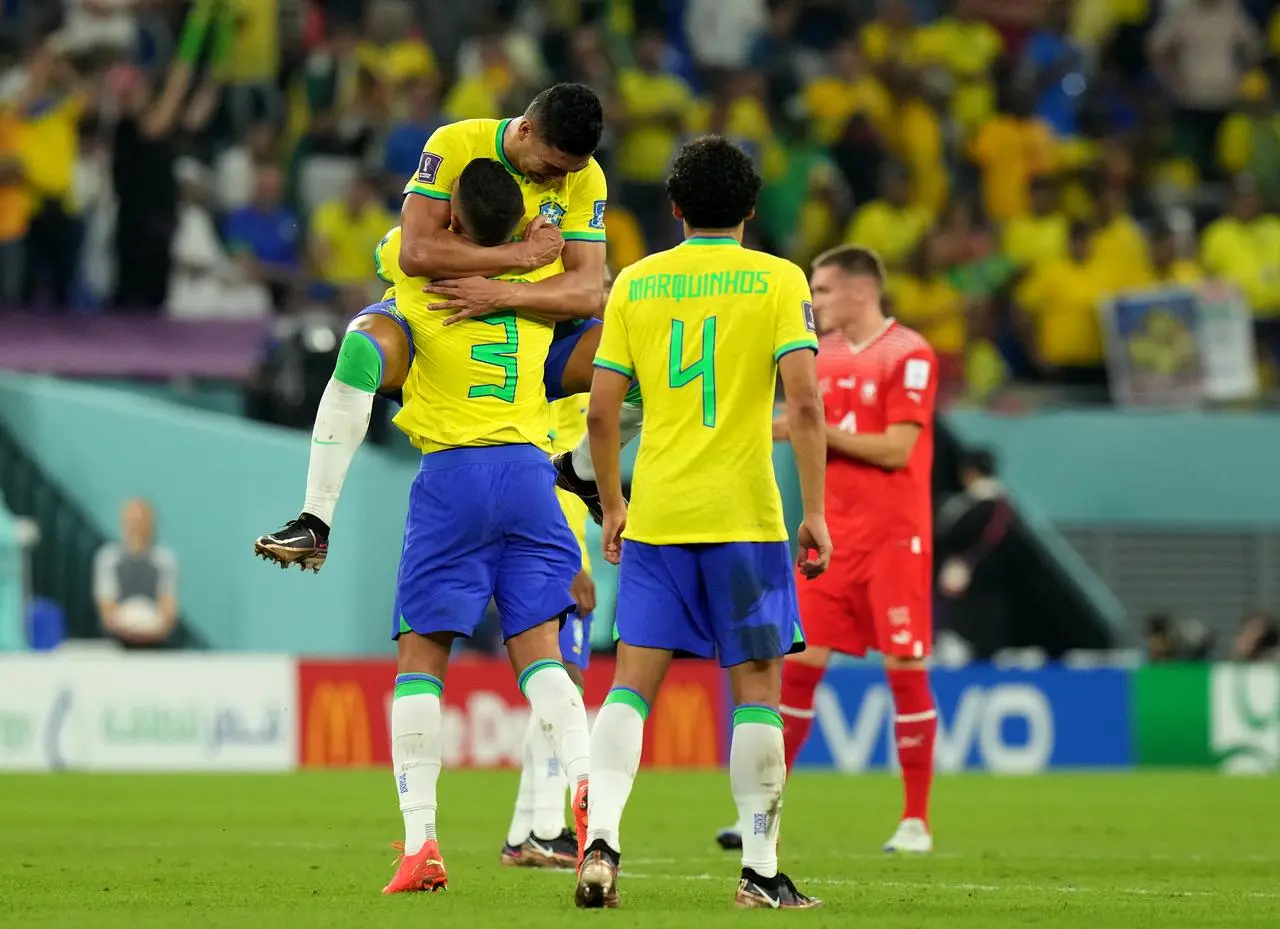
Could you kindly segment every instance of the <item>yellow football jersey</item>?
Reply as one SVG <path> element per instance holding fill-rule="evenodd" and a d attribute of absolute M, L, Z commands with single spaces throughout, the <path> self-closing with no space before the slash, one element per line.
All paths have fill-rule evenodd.
<path fill-rule="evenodd" d="M 554 326 L 509 312 L 464 321 L 446 328 L 442 323 L 449 313 L 430 310 L 430 305 L 445 299 L 425 293 L 426 279 L 406 277 L 398 266 L 400 227 L 395 228 L 382 240 L 374 256 L 379 275 L 392 285 L 387 294 L 394 297 L 397 311 L 407 322 L 411 330 L 414 354 L 402 391 L 404 404 L 393 421 L 424 454 L 452 447 L 529 443 L 550 452 L 550 418 L 543 380 L 543 372 Z M 537 281 L 559 272 L 552 264 L 520 276 L 504 276 L 507 280 Z"/>
<path fill-rule="evenodd" d="M 434 199 L 448 200 L 458 177 L 467 164 L 475 158 L 498 159 L 519 181 L 526 208 L 525 221 L 517 231 L 522 233 L 525 224 L 541 213 L 559 227 L 566 241 L 605 241 L 606 181 L 602 170 L 593 158 L 583 170 L 546 182 L 536 182 L 522 175 L 505 156 L 502 140 L 510 120 L 472 119 L 443 126 L 431 135 L 424 148 L 417 173 L 405 185 L 404 194 L 414 193 Z M 554 274 L 564 269 L 558 258 L 550 267 Z"/>
<path fill-rule="evenodd" d="M 733 238 L 695 236 L 676 248 L 650 256 L 622 270 L 612 288 L 595 365 L 638 379 L 646 416 L 634 475 L 626 538 L 650 544 L 675 544 L 784 541 L 788 538 L 772 464 L 772 423 L 778 359 L 792 350 L 817 350 L 810 291 L 804 271 L 787 260 L 744 248 Z"/>

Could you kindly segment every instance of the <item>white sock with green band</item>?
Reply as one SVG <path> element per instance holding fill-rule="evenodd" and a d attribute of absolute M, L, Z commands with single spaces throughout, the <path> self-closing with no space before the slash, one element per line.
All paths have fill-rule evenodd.
<path fill-rule="evenodd" d="M 428 674 L 403 673 L 396 676 L 391 713 L 392 762 L 405 829 L 405 855 L 412 855 L 419 851 L 426 841 L 436 838 L 437 783 L 441 767 L 441 705 L 442 681 Z"/>
<path fill-rule="evenodd" d="M 591 756 L 592 772 L 588 816 L 588 843 L 602 839 L 613 851 L 621 852 L 619 832 L 621 818 L 632 788 L 641 758 L 644 726 L 650 707 L 641 695 L 627 688 L 613 687 L 596 717 L 591 736 Z"/>
<path fill-rule="evenodd" d="M 349 332 L 343 339 L 333 376 L 323 392 L 314 423 L 303 511 L 332 526 L 334 513 L 349 467 L 367 432 L 375 396 L 381 382 L 383 363 L 381 353 L 370 337 L 360 332 Z"/>
<path fill-rule="evenodd" d="M 628 400 L 622 404 L 620 415 L 620 428 L 621 446 L 624 447 L 641 432 L 643 417 L 643 408 L 640 403 Z M 588 435 L 584 435 L 578 444 L 570 454 L 574 472 L 580 479 L 593 481 L 597 478 L 591 459 Z"/>
<path fill-rule="evenodd" d="M 533 797 L 533 817 L 532 832 L 535 837 L 546 840 L 558 837 L 565 827 L 566 794 L 568 780 L 556 757 L 549 739 L 533 717 L 526 738 L 531 744 L 526 760 L 531 768 L 531 786 Z"/>
<path fill-rule="evenodd" d="M 762 877 L 774 877 L 778 872 L 777 849 L 783 787 L 786 777 L 782 719 L 776 708 L 754 704 L 737 706 L 733 715 L 733 729 L 729 765 L 731 786 L 742 830 L 742 867 L 752 869 Z"/>
<path fill-rule="evenodd" d="M 588 776 L 590 761 L 590 744 L 587 718 L 582 698 L 561 662 L 553 659 L 543 659 L 532 663 L 519 674 L 518 683 L 530 706 L 561 767 L 574 787 Z"/>

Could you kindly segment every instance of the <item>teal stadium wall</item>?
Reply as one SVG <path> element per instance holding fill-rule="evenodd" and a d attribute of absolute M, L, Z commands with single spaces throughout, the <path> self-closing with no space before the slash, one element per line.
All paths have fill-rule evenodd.
<path fill-rule="evenodd" d="M 22 554 L 13 516 L 4 506 L 4 502 L 0 498 L 0 652 L 16 650 L 24 646 L 24 627 L 22 614 L 23 580 Z"/>
<path fill-rule="evenodd" d="M 297 512 L 309 442 L 304 433 L 264 426 L 133 390 L 15 375 L 0 375 L 0 418 L 108 535 L 115 534 L 120 501 L 139 494 L 153 500 L 159 514 L 161 540 L 179 555 L 182 608 L 196 630 L 216 648 L 330 655 L 387 653 L 395 571 L 414 460 L 402 454 L 366 447 L 354 463 L 336 519 L 332 558 L 319 576 L 270 568 L 251 557 L 251 538 Z M 1047 413 L 1009 419 L 978 412 L 954 412 L 949 419 L 964 442 L 993 445 L 999 452 L 1008 482 L 1042 534 L 1071 568 L 1082 569 L 1072 549 L 1054 541 L 1053 525 L 1280 526 L 1279 418 L 1259 415 L 1135 414 L 1111 411 Z M 789 446 L 779 445 L 774 456 L 789 527 L 799 524 L 799 493 Z M 617 576 L 600 555 L 598 530 L 589 532 L 603 617 L 611 615 Z M 12 635 L 3 586 L 0 580 L 0 641 Z M 1108 593 L 1086 578 L 1096 600 L 1108 601 Z M 609 639 L 608 625 L 598 624 L 597 642 Z M 634 445 L 623 458 L 629 471 Z"/>
<path fill-rule="evenodd" d="M 1260 529 L 1280 526 L 1280 416 L 1267 414 L 1175 412 L 1153 413 L 1102 410 L 1048 412 L 1016 417 L 993 416 L 982 411 L 951 412 L 947 420 L 963 443 L 992 446 L 1000 456 L 1003 480 L 1040 514 L 1055 524 L 1083 527 L 1110 525 L 1175 529 L 1225 530 Z"/>

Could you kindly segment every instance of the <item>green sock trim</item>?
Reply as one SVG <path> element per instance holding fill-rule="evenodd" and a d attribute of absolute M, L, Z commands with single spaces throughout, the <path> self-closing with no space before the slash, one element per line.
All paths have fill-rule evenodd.
<path fill-rule="evenodd" d="M 428 694 L 441 698 L 443 685 L 439 679 L 431 675 L 414 673 L 397 673 L 392 699 L 404 697 Z"/>
<path fill-rule="evenodd" d="M 333 375 L 334 379 L 355 389 L 368 393 L 376 393 L 381 383 L 384 365 L 382 354 L 371 337 L 362 332 L 348 332 L 343 338 Z"/>
<path fill-rule="evenodd" d="M 733 726 L 752 723 L 767 725 L 782 729 L 783 722 L 778 710 L 772 707 L 758 704 L 745 704 L 735 708 L 733 715 Z"/>
<path fill-rule="evenodd" d="M 519 676 L 518 681 L 520 692 L 527 697 L 526 688 L 529 681 L 534 675 L 544 670 L 557 669 L 565 673 L 563 663 L 553 659 L 541 659 L 532 663 L 524 669 Z"/>
<path fill-rule="evenodd" d="M 643 721 L 647 720 L 650 710 L 648 703 L 639 693 L 629 688 L 621 687 L 612 687 L 608 693 L 602 705 L 619 704 L 627 705 L 636 711 Z"/>

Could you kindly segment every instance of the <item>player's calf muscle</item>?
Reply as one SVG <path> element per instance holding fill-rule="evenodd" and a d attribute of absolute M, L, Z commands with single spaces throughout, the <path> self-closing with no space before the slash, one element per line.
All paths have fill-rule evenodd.
<path fill-rule="evenodd" d="M 405 632 L 400 635 L 397 641 L 397 673 L 408 673 L 429 674 L 442 681 L 445 679 L 453 635 L 448 633 L 439 633 L 424 635 L 412 632 Z"/>
<path fill-rule="evenodd" d="M 353 333 L 359 333 L 371 340 L 378 349 L 382 361 L 376 390 L 394 390 L 402 386 L 407 373 L 409 348 L 403 329 L 394 321 L 383 315 L 371 313 L 354 318 L 347 328 L 348 336 Z"/>

